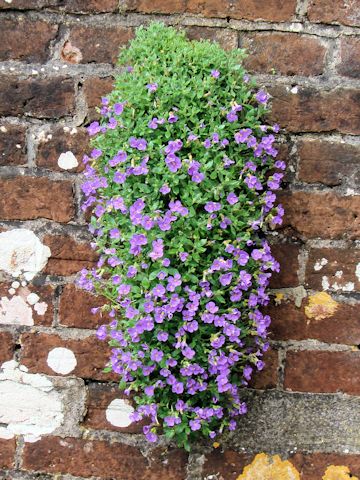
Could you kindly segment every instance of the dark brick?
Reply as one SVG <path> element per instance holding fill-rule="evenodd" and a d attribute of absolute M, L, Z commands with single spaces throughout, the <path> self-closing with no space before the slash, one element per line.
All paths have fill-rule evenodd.
<path fill-rule="evenodd" d="M 337 68 L 338 73 L 344 76 L 352 78 L 360 78 L 360 38 L 356 37 L 342 37 L 340 45 L 340 62 Z"/>
<path fill-rule="evenodd" d="M 345 0 L 333 0 L 330 2 L 327 0 L 311 0 L 308 7 L 308 17 L 311 22 L 330 23 L 338 23 L 353 26 L 360 26 L 360 9 L 357 1 L 350 2 Z"/>
<path fill-rule="evenodd" d="M 11 165 L 25 165 L 27 162 L 26 131 L 25 126 L 6 124 L 8 123 L 2 123 L 0 127 L 0 166 Z"/>

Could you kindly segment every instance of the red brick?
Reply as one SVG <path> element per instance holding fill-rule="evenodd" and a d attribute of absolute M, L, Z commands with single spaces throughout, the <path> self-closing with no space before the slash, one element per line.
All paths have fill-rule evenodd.
<path fill-rule="evenodd" d="M 328 91 L 318 90 L 308 87 L 298 87 L 297 93 L 291 93 L 290 89 L 282 86 L 276 86 L 269 90 L 273 96 L 272 109 L 270 117 L 271 121 L 279 123 L 284 128 L 292 132 L 330 132 L 335 130 L 342 133 L 351 134 L 360 134 L 360 91 L 351 88 L 347 89 L 339 88 Z"/>
<path fill-rule="evenodd" d="M 241 19 L 254 20 L 261 19 L 271 21 L 283 21 L 290 20 L 295 13 L 296 1 L 294 0 L 279 1 L 275 0 L 270 0 L 260 3 L 255 0 L 244 0 L 240 2 L 235 2 L 228 0 L 208 0 L 204 3 L 197 0 L 175 0 L 170 2 L 166 0 L 127 0 L 126 5 L 128 11 L 134 11 L 144 13 L 161 13 L 165 14 L 176 13 L 184 13 L 199 14 L 208 17 L 228 17 L 236 19 Z"/>
<path fill-rule="evenodd" d="M 202 40 L 200 39 L 208 40 L 219 43 L 225 50 L 230 50 L 238 47 L 238 33 L 233 30 L 205 27 L 191 26 L 186 28 L 187 35 L 189 39 L 194 40 Z"/>
<path fill-rule="evenodd" d="M 15 437 L 14 439 L 4 440 L 5 439 L 0 439 L 0 469 L 13 468 L 14 466 L 14 462 L 15 450 L 16 446 Z"/>
<path fill-rule="evenodd" d="M 28 367 L 32 373 L 44 373 L 50 375 L 58 375 L 47 365 L 47 358 L 50 351 L 59 347 L 66 348 L 72 351 L 76 357 L 77 363 L 75 369 L 68 375 L 99 380 L 118 380 L 118 376 L 112 373 L 103 373 L 103 370 L 108 362 L 111 355 L 110 350 L 106 342 L 99 341 L 94 335 L 81 340 L 73 339 L 64 339 L 56 335 L 41 333 L 26 333 L 21 336 L 22 351 L 21 349 L 21 363 Z"/>
<path fill-rule="evenodd" d="M 183 480 L 186 476 L 186 455 L 182 450 L 158 449 L 148 454 L 146 459 L 142 454 L 139 448 L 130 445 L 93 440 L 95 441 L 72 438 L 44 437 L 39 441 L 35 443 L 25 443 L 23 469 L 27 470 L 54 473 L 68 473 L 72 475 L 84 477 L 97 476 L 105 479 L 128 480 Z"/>
<path fill-rule="evenodd" d="M 270 288 L 276 288 L 293 287 L 299 284 L 297 273 L 299 266 L 298 256 L 300 252 L 300 246 L 293 244 L 275 244 L 271 246 L 271 251 L 273 256 L 280 264 L 280 272 L 278 273 L 274 272 L 270 282 Z"/>
<path fill-rule="evenodd" d="M 360 78 L 360 38 L 356 37 L 342 37 L 340 45 L 340 54 L 341 60 L 337 68 L 338 73 L 344 76 L 352 78 Z"/>
<path fill-rule="evenodd" d="M 57 118 L 72 114 L 75 108 L 74 83 L 72 79 L 63 78 L 35 79 L 17 80 L 15 77 L 2 75 L 0 78 L 0 115 L 8 115 L 12 116 L 23 115 L 32 117 L 47 118 Z"/>
<path fill-rule="evenodd" d="M 106 411 L 110 403 L 115 399 L 124 399 L 131 404 L 131 400 L 119 390 L 118 386 L 114 386 L 102 383 L 100 384 L 90 384 L 88 387 L 88 392 L 87 413 L 84 422 L 84 427 L 94 429 L 101 429 L 118 431 L 126 433 L 142 433 L 142 428 L 147 422 L 145 420 L 141 422 L 135 422 L 126 427 L 116 427 L 109 422 L 106 417 Z"/>
<path fill-rule="evenodd" d="M 312 289 L 319 290 L 324 290 L 327 286 L 331 290 L 339 290 L 343 289 L 349 291 L 360 289 L 360 280 L 356 273 L 356 268 L 360 261 L 360 250 L 348 248 L 344 249 L 328 248 L 315 248 L 310 250 L 306 271 L 306 285 Z M 326 263 L 325 266 L 321 264 Z M 320 261 L 326 259 L 322 262 Z"/>
<path fill-rule="evenodd" d="M 211 478 L 216 478 L 230 480 L 236 480 L 246 466 L 250 464 L 254 455 L 251 454 L 241 453 L 231 450 L 222 451 L 221 448 L 217 448 L 208 453 L 205 458 L 205 462 L 203 468 L 203 472 L 204 478 L 210 477 Z"/>
<path fill-rule="evenodd" d="M 54 312 L 53 306 L 54 290 L 54 286 L 50 285 L 46 285 L 38 286 L 31 284 L 26 285 L 28 286 L 22 287 L 22 286 L 17 289 L 15 295 L 23 298 L 25 302 L 27 297 L 30 293 L 36 293 L 39 297 L 39 303 L 45 302 L 47 306 L 46 312 L 42 315 L 39 315 L 32 307 L 32 316 L 35 325 L 50 326 L 52 325 Z M 0 283 L 0 296 L 5 298 L 11 299 L 12 297 L 8 291 L 11 287 L 11 283 Z"/>
<path fill-rule="evenodd" d="M 347 143 L 323 139 L 306 139 L 298 140 L 297 148 L 299 157 L 299 179 L 304 182 L 313 183 L 319 182 L 331 186 L 335 186 L 350 182 L 356 185 L 360 182 L 360 174 L 358 166 L 358 160 L 360 153 L 360 146 Z"/>
<path fill-rule="evenodd" d="M 346 25 L 356 26 L 360 26 L 360 11 L 358 3 L 357 1 L 351 2 L 344 0 L 333 0 L 330 2 L 327 0 L 311 0 L 308 9 L 308 17 L 311 22 L 332 23 L 338 23 Z"/>
<path fill-rule="evenodd" d="M 102 26 L 75 26 L 71 28 L 69 39 L 72 47 L 79 49 L 81 58 L 80 63 L 110 63 L 115 64 L 119 54 L 119 48 L 127 43 L 133 36 L 133 28 L 119 26 L 105 28 Z M 88 41 L 91 37 L 91 42 Z"/>
<path fill-rule="evenodd" d="M 100 106 L 101 101 L 101 97 L 109 93 L 112 89 L 114 80 L 110 77 L 102 78 L 93 77 L 84 81 L 84 91 L 88 109 L 87 117 L 89 121 L 95 119 L 100 117 L 95 108 Z"/>
<path fill-rule="evenodd" d="M 11 125 L 3 122 L 0 127 L 0 166 L 11 165 L 25 165 L 27 161 L 26 133 L 26 129 L 24 126 L 16 125 Z"/>
<path fill-rule="evenodd" d="M 351 455 L 332 453 L 316 453 L 310 454 L 296 453 L 289 459 L 299 471 L 302 480 L 320 480 L 329 466 L 347 466 L 351 472 L 349 477 L 360 476 L 360 455 Z"/>
<path fill-rule="evenodd" d="M 340 196 L 334 193 L 314 193 L 299 191 L 293 192 L 283 192 L 278 195 L 280 202 L 284 205 L 285 213 L 283 227 L 290 227 L 301 237 L 310 238 L 314 238 L 318 237 L 326 239 L 346 238 L 351 239 L 357 239 L 360 233 L 360 218 L 357 216 L 360 208 L 360 196 Z"/>
<path fill-rule="evenodd" d="M 36 10 L 47 9 L 58 11 L 81 13 L 117 12 L 119 8 L 119 4 L 118 0 L 12 0 L 11 4 L 2 2 L 0 5 L 0 9 L 14 9 L 25 10 L 32 9 Z"/>
<path fill-rule="evenodd" d="M 0 33 L 0 60 L 17 60 L 38 63 L 45 62 L 49 57 L 49 46 L 51 41 L 55 39 L 58 29 L 58 25 L 52 25 L 46 22 L 38 20 L 32 22 L 29 18 L 19 17 L 15 19 L 2 19 Z"/>
<path fill-rule="evenodd" d="M 109 319 L 106 315 L 100 313 L 92 314 L 90 310 L 93 308 L 104 305 L 107 301 L 104 297 L 96 296 L 86 291 L 77 288 L 72 283 L 65 286 L 60 298 L 59 315 L 59 323 L 68 327 L 93 329 L 104 323 L 108 323 Z"/>
<path fill-rule="evenodd" d="M 273 349 L 269 349 L 264 355 L 263 360 L 265 363 L 264 369 L 260 371 L 255 373 L 250 383 L 250 388 L 261 389 L 267 389 L 276 388 L 278 379 L 278 371 L 279 367 L 278 358 L 278 352 Z"/>
<path fill-rule="evenodd" d="M 244 62 L 245 67 L 251 72 L 260 73 L 272 73 L 274 69 L 278 74 L 287 75 L 295 75 L 312 76 L 321 75 L 324 70 L 326 49 L 316 37 L 304 36 L 291 33 L 273 33 L 255 33 L 245 34 L 240 37 L 240 47 L 246 49 L 249 55 Z"/>
<path fill-rule="evenodd" d="M 284 387 L 288 390 L 303 392 L 313 392 L 320 393 L 341 392 L 356 395 L 360 395 L 360 381 L 358 373 L 360 368 L 360 351 L 341 351 L 337 352 L 331 351 L 288 351 L 286 357 L 286 361 Z"/>
<path fill-rule="evenodd" d="M 81 128 L 74 129 L 71 127 L 55 127 L 47 132 L 45 136 L 39 142 L 36 160 L 37 165 L 40 167 L 46 168 L 57 171 L 64 171 L 58 165 L 58 160 L 60 155 L 69 151 L 73 153 L 79 162 L 79 166 L 67 171 L 72 172 L 79 172 L 83 170 L 82 157 L 88 148 L 89 138 L 85 128 Z M 53 135 L 49 140 L 48 135 Z"/>
<path fill-rule="evenodd" d="M 294 303 L 290 302 L 284 302 L 276 306 L 272 302 L 264 311 L 270 315 L 272 320 L 270 329 L 271 337 L 276 340 L 299 340 L 313 339 L 328 343 L 335 343 L 352 345 L 356 345 L 360 344 L 360 332 L 359 303 L 349 304 L 338 302 L 338 306 L 336 310 L 332 315 L 320 316 L 317 318 L 308 318 L 305 314 L 304 308 L 309 302 L 305 299 L 302 304 L 301 308 L 296 307 Z"/>
<path fill-rule="evenodd" d="M 97 256 L 88 243 L 84 242 L 79 242 L 70 236 L 60 235 L 45 235 L 43 242 L 51 249 L 51 255 L 44 270 L 46 274 L 67 276 L 78 273 L 83 268 L 89 268 L 94 266 Z"/>
<path fill-rule="evenodd" d="M 69 181 L 52 181 L 44 177 L 22 177 L 3 179 L 0 180 L 0 189 L 2 193 L 0 200 L 0 215 L 3 220 L 28 220 L 42 218 L 53 220 L 59 222 L 69 222 L 74 216 L 74 209 L 72 185 Z"/>
<path fill-rule="evenodd" d="M 15 345 L 13 337 L 11 333 L 7 332 L 0 332 L 0 365 L 4 362 L 8 361 L 12 359 L 15 348 Z M 1 459 L 1 453 L 0 454 L 0 461 Z M 0 447 L 0 452 L 1 452 L 1 448 Z"/>

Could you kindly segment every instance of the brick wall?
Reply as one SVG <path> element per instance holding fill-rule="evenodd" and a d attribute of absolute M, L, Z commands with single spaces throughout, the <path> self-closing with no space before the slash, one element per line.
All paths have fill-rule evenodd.
<path fill-rule="evenodd" d="M 235 479 L 259 452 L 282 455 L 277 478 L 294 479 L 298 471 L 304 480 L 330 479 L 331 469 L 342 468 L 337 478 L 349 478 L 345 470 L 360 477 L 360 329 L 359 304 L 360 276 L 359 221 L 360 87 L 360 0 L 119 0 L 0 0 L 0 218 L 1 281 L 0 286 L 0 363 L 7 362 L 0 376 L 0 478 L 56 480 L 58 474 L 69 474 L 66 478 L 132 479 Z M 118 48 L 133 36 L 135 27 L 155 18 L 186 29 L 190 38 L 206 38 L 218 41 L 225 48 L 246 47 L 250 54 L 245 65 L 272 94 L 272 116 L 287 132 L 280 135 L 281 154 L 288 164 L 285 188 L 280 195 L 287 211 L 283 227 L 270 237 L 283 271 L 272 280 L 272 347 L 267 356 L 267 366 L 246 393 L 251 409 L 240 428 L 215 449 L 198 445 L 190 455 L 162 444 L 150 450 L 138 433 L 140 427 L 125 420 L 130 407 L 116 387 L 116 377 L 101 372 L 108 355 L 107 348 L 95 340 L 94 329 L 105 320 L 89 314 L 89 309 L 102 301 L 74 287 L 75 274 L 82 268 L 93 264 L 96 259 L 90 247 L 85 218 L 80 209 L 81 157 L 87 147 L 86 125 L 97 116 L 96 108 L 102 95 L 111 90 Z M 264 478 L 278 466 L 265 462 L 245 468 L 242 479 Z M 29 273 L 23 284 L 10 276 L 20 265 Z M 292 468 L 285 468 L 288 457 Z"/>

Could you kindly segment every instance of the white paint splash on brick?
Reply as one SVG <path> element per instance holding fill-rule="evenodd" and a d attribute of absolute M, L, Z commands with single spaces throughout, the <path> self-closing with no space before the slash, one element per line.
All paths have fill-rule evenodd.
<path fill-rule="evenodd" d="M 37 314 L 42 316 L 43 315 L 46 313 L 48 306 L 45 302 L 39 302 L 34 305 L 34 309 Z"/>
<path fill-rule="evenodd" d="M 327 276 L 323 276 L 322 279 L 322 289 L 325 291 L 329 289 L 330 285 L 328 279 L 328 277 Z"/>
<path fill-rule="evenodd" d="M 58 159 L 58 166 L 61 168 L 65 170 L 69 170 L 77 167 L 79 163 L 74 154 L 70 151 L 69 151 L 65 153 L 61 153 L 61 154 Z"/>
<path fill-rule="evenodd" d="M 0 233 L 0 269 L 18 278 L 22 273 L 28 282 L 39 272 L 44 268 L 51 253 L 49 247 L 45 246 L 32 231 L 25 229 L 16 229 Z"/>
<path fill-rule="evenodd" d="M 353 282 L 349 282 L 340 285 L 339 283 L 335 281 L 334 283 L 330 284 L 329 280 L 327 276 L 323 276 L 322 279 L 322 289 L 325 291 L 331 288 L 332 289 L 336 291 L 350 292 L 355 290 L 355 285 Z M 336 278 L 340 278 L 341 277 L 343 272 L 339 271 L 340 272 L 336 272 L 337 276 L 335 273 Z"/>
<path fill-rule="evenodd" d="M 358 263 L 355 270 L 355 274 L 359 282 L 360 282 L 360 263 Z"/>
<path fill-rule="evenodd" d="M 51 433 L 62 424 L 64 417 L 64 406 L 61 394 L 55 389 L 53 384 L 46 376 L 39 374 L 30 374 L 20 370 L 18 363 L 14 361 L 10 361 L 3 364 L 0 371 L 0 423 L 7 426 L 0 429 L 0 438 L 10 438 L 15 435 L 25 435 L 25 441 L 32 442 L 37 441 L 42 435 Z"/>
<path fill-rule="evenodd" d="M 106 418 L 108 422 L 114 426 L 119 427 L 125 427 L 129 426 L 132 422 L 130 416 L 134 411 L 134 409 L 127 400 L 119 399 L 114 399 L 107 408 L 106 413 Z"/>
<path fill-rule="evenodd" d="M 31 305 L 35 305 L 40 299 L 40 297 L 35 293 L 30 293 L 27 297 L 26 299 L 29 304 Z"/>
<path fill-rule="evenodd" d="M 325 258 L 323 258 L 321 259 L 316 261 L 316 262 L 313 267 L 315 271 L 320 271 L 328 262 L 329 261 Z"/>
<path fill-rule="evenodd" d="M 337 271 L 336 271 L 335 275 L 337 278 L 341 278 L 343 275 L 343 271 L 341 270 Z"/>
<path fill-rule="evenodd" d="M 61 347 L 57 347 L 50 351 L 47 358 L 47 363 L 52 370 L 57 373 L 62 374 L 67 374 L 73 371 L 77 364 L 76 358 L 73 352 L 69 349 Z"/>
<path fill-rule="evenodd" d="M 25 325 L 29 326 L 33 326 L 34 322 L 32 314 L 32 309 L 25 301 L 21 296 L 14 296 L 11 298 L 1 297 L 0 302 L 0 324 Z"/>

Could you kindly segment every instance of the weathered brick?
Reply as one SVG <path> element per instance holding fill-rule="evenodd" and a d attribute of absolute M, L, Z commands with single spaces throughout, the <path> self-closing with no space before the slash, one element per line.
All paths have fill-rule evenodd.
<path fill-rule="evenodd" d="M 12 359 L 15 347 L 15 345 L 13 337 L 11 333 L 7 332 L 0 332 L 0 365 L 4 362 L 5 362 Z M 1 454 L 0 455 L 0 460 L 1 458 Z M 1 452 L 1 448 L 0 451 Z"/>
<path fill-rule="evenodd" d="M 85 80 L 84 85 L 84 91 L 88 109 L 87 117 L 89 121 L 95 119 L 99 118 L 100 114 L 96 111 L 96 107 L 99 107 L 101 102 L 101 97 L 107 94 L 111 91 L 114 80 L 110 77 L 103 78 L 93 77 Z"/>
<path fill-rule="evenodd" d="M 37 10 L 46 9 L 69 12 L 80 13 L 90 13 L 113 12 L 118 11 L 119 5 L 118 0 L 12 0 L 12 3 L 6 3 L 2 1 L 0 5 L 0 9 L 16 9 L 23 10 L 32 9 Z"/>
<path fill-rule="evenodd" d="M 308 87 L 297 87 L 297 93 L 292 93 L 289 88 L 281 86 L 277 86 L 270 89 L 270 92 L 273 97 L 272 108 L 270 120 L 278 123 L 284 128 L 292 132 L 328 132 L 336 130 L 339 132 L 349 134 L 360 134 L 360 90 L 339 88 L 328 91 L 318 90 Z"/>
<path fill-rule="evenodd" d="M 360 455 L 343 454 L 333 453 L 319 453 L 321 452 L 309 454 L 297 453 L 291 456 L 290 460 L 299 471 L 302 480 L 318 480 L 322 478 L 328 467 L 333 466 L 345 466 L 349 468 L 350 474 L 348 478 L 360 475 Z"/>
<path fill-rule="evenodd" d="M 288 390 L 303 392 L 313 392 L 320 393 L 341 392 L 356 395 L 360 395 L 360 383 L 358 374 L 360 366 L 360 351 L 341 351 L 337 352 L 331 351 L 288 351 L 286 357 L 286 361 L 284 387 Z"/>
<path fill-rule="evenodd" d="M 226 50 L 230 50 L 238 47 L 238 34 L 235 30 L 231 30 L 216 28 L 194 26 L 186 27 L 187 36 L 192 40 L 199 40 L 203 39 L 213 41 L 218 43 Z"/>
<path fill-rule="evenodd" d="M 285 209 L 285 213 L 283 227 L 290 227 L 302 237 L 311 238 L 344 238 L 353 239 L 358 238 L 360 231 L 360 220 L 358 214 L 360 207 L 360 196 L 340 196 L 334 193 L 313 193 L 301 191 L 295 191 L 293 192 L 282 192 L 278 196 Z"/>
<path fill-rule="evenodd" d="M 205 456 L 205 462 L 203 468 L 203 472 L 204 478 L 210 477 L 211 478 L 216 478 L 230 480 L 236 480 L 242 472 L 245 466 L 251 463 L 253 455 L 244 453 L 240 453 L 232 450 L 222 450 L 221 448 L 214 449 Z"/>
<path fill-rule="evenodd" d="M 126 7 L 128 11 L 134 11 L 144 13 L 161 13 L 165 14 L 178 13 L 183 13 L 200 14 L 207 17 L 228 17 L 236 19 L 243 19 L 252 20 L 261 19 L 271 21 L 284 21 L 289 20 L 294 16 L 296 4 L 295 0 L 290 0 L 278 2 L 277 0 L 269 0 L 265 3 L 259 3 L 255 0 L 244 0 L 240 2 L 232 2 L 229 0 L 209 0 L 205 2 L 200 2 L 197 0 L 176 0 L 170 2 L 166 0 L 127 0 Z"/>
<path fill-rule="evenodd" d="M 360 173 L 358 165 L 358 160 L 360 153 L 360 145 L 353 145 L 348 143 L 335 141 L 324 139 L 299 139 L 297 147 L 299 158 L 299 179 L 305 182 L 312 183 L 319 182 L 331 186 L 336 186 L 344 183 L 357 185 L 360 180 Z"/>
<path fill-rule="evenodd" d="M 157 449 L 145 458 L 137 447 L 124 444 L 70 438 L 44 437 L 38 443 L 25 443 L 23 467 L 26 470 L 55 473 L 61 472 L 83 477 L 95 476 L 108 479 L 127 480 L 181 480 L 185 478 L 186 455 L 182 450 Z"/>
<path fill-rule="evenodd" d="M 29 18 L 21 17 L 14 19 L 6 18 L 1 20 L 0 38 L 0 60 L 16 60 L 39 63 L 44 62 L 49 58 L 49 50 L 50 42 L 55 39 L 58 29 L 58 25 L 52 25 L 46 22 L 38 20 L 32 22 Z"/>
<path fill-rule="evenodd" d="M 0 469 L 5 469 L 9 468 L 9 469 L 14 467 L 14 459 L 15 455 L 16 443 L 15 438 L 11 439 L 7 439 L 9 440 L 1 439 L 0 440 Z"/>
<path fill-rule="evenodd" d="M 311 1 L 308 7 L 308 17 L 311 22 L 332 23 L 338 23 L 353 26 L 360 26 L 360 9 L 357 1 L 350 2 L 345 0 L 334 0 L 330 2 L 326 0 L 311 0 Z"/>
<path fill-rule="evenodd" d="M 338 73 L 344 76 L 352 78 L 360 78 L 360 38 L 356 37 L 342 37 L 340 45 L 340 62 L 337 68 Z"/>
<path fill-rule="evenodd" d="M 55 287 L 51 285 L 44 285 L 40 286 L 32 284 L 28 284 L 26 287 L 21 286 L 16 290 L 14 295 L 20 297 L 25 303 L 29 294 L 33 293 L 39 296 L 39 303 L 46 303 L 46 309 L 45 313 L 41 315 L 33 308 L 31 308 L 32 312 L 32 318 L 34 322 L 34 325 L 51 326 L 53 319 L 54 311 L 53 307 L 53 303 L 54 293 Z M 11 287 L 11 283 L 0 283 L 0 296 L 5 297 L 11 301 L 12 295 L 8 292 Z M 12 320 L 13 316 L 9 318 Z"/>
<path fill-rule="evenodd" d="M 270 315 L 272 320 L 270 329 L 271 337 L 276 340 L 299 340 L 313 339 L 329 343 L 335 343 L 352 345 L 356 345 L 360 344 L 360 319 L 358 314 L 359 308 L 359 303 L 349 304 L 339 302 L 334 313 L 327 312 L 326 307 L 319 306 L 318 316 L 310 319 L 305 313 L 305 307 L 309 302 L 305 299 L 302 304 L 301 308 L 296 307 L 294 303 L 290 302 L 284 302 L 279 305 L 270 304 L 264 311 Z"/>
<path fill-rule="evenodd" d="M 85 128 L 60 127 L 56 127 L 47 132 L 40 140 L 37 151 L 36 162 L 39 167 L 47 168 L 52 170 L 63 171 L 58 164 L 58 160 L 60 155 L 69 151 L 73 153 L 79 162 L 78 166 L 67 171 L 74 172 L 79 172 L 83 170 L 82 157 L 88 148 L 89 138 Z M 49 139 L 49 135 L 53 136 Z"/>
<path fill-rule="evenodd" d="M 22 177 L 3 179 L 0 180 L 0 189 L 2 193 L 0 200 L 0 215 L 3 220 L 27 220 L 40 218 L 44 218 L 60 222 L 68 222 L 74 217 L 74 210 L 72 184 L 67 181 L 52 181 L 44 177 Z"/>
<path fill-rule="evenodd" d="M 79 242 L 70 236 L 60 235 L 45 235 L 43 242 L 51 249 L 51 256 L 49 259 L 44 271 L 46 274 L 67 276 L 78 273 L 83 268 L 93 267 L 96 260 L 97 256 L 88 243 L 84 242 Z"/>
<path fill-rule="evenodd" d="M 272 33 L 255 33 L 245 34 L 240 37 L 240 46 L 246 49 L 249 55 L 244 62 L 245 67 L 251 72 L 260 73 L 270 73 L 274 70 L 278 73 L 284 75 L 297 75 L 312 76 L 320 75 L 324 72 L 326 49 L 316 37 L 304 36 L 291 33 Z"/>
<path fill-rule="evenodd" d="M 299 268 L 299 263 L 298 256 L 300 252 L 300 246 L 293 244 L 275 244 L 271 246 L 272 255 L 280 264 L 280 272 L 274 272 L 270 282 L 270 288 L 276 288 L 293 287 L 298 285 L 299 283 L 297 272 Z"/>
<path fill-rule="evenodd" d="M 57 375 L 47 363 L 48 354 L 55 348 L 67 348 L 73 352 L 77 362 L 75 368 L 68 374 L 84 378 L 90 378 L 98 380 L 118 380 L 116 375 L 102 372 L 108 362 L 110 357 L 110 349 L 106 342 L 101 342 L 94 335 L 81 340 L 69 339 L 64 339 L 56 335 L 50 335 L 42 333 L 26 333 L 21 336 L 22 351 L 21 352 L 21 363 L 28 367 L 32 373 L 44 373 L 50 375 Z"/>
<path fill-rule="evenodd" d="M 71 28 L 69 39 L 72 47 L 79 49 L 81 57 L 80 63 L 110 63 L 115 64 L 119 54 L 119 48 L 127 43 L 133 36 L 133 30 L 132 28 L 120 26 L 104 28 L 103 26 L 75 26 Z M 91 42 L 89 42 L 89 38 L 91 38 Z"/>
<path fill-rule="evenodd" d="M 315 248 L 310 250 L 309 257 L 306 269 L 306 285 L 312 289 L 319 290 L 352 291 L 360 289 L 359 267 L 360 263 L 360 250 L 348 248 L 343 249 L 331 248 Z"/>
<path fill-rule="evenodd" d="M 279 367 L 278 358 L 278 354 L 277 350 L 271 349 L 264 353 L 263 361 L 266 363 L 264 369 L 259 372 L 254 373 L 254 375 L 249 385 L 251 388 L 260 389 L 265 389 L 276 388 L 278 379 L 278 371 Z"/>
<path fill-rule="evenodd" d="M 65 286 L 60 298 L 59 315 L 59 323 L 68 327 L 93 329 L 108 322 L 108 317 L 99 313 L 93 314 L 89 311 L 93 308 L 104 305 L 107 300 L 103 297 L 96 296 L 88 292 L 75 287 L 72 283 Z"/>
<path fill-rule="evenodd" d="M 126 427 L 118 427 L 111 424 L 106 417 L 106 410 L 111 402 L 116 399 L 122 399 L 131 404 L 129 397 L 122 393 L 117 386 L 101 383 L 102 384 L 97 383 L 88 385 L 88 392 L 87 413 L 83 423 L 86 428 L 112 430 L 127 433 L 142 433 L 142 427 L 147 423 L 145 420 L 141 422 L 134 422 Z"/>
<path fill-rule="evenodd" d="M 27 161 L 26 133 L 26 129 L 24 126 L 16 125 L 11 125 L 3 122 L 0 127 L 0 166 L 9 165 L 25 165 Z"/>
<path fill-rule="evenodd" d="M 58 78 L 40 79 L 33 79 L 19 80 L 12 76 L 0 75 L 0 115 L 10 115 L 14 116 L 23 115 L 32 117 L 47 118 L 57 118 L 72 114 L 75 108 L 74 85 L 73 80 L 62 77 Z"/>

